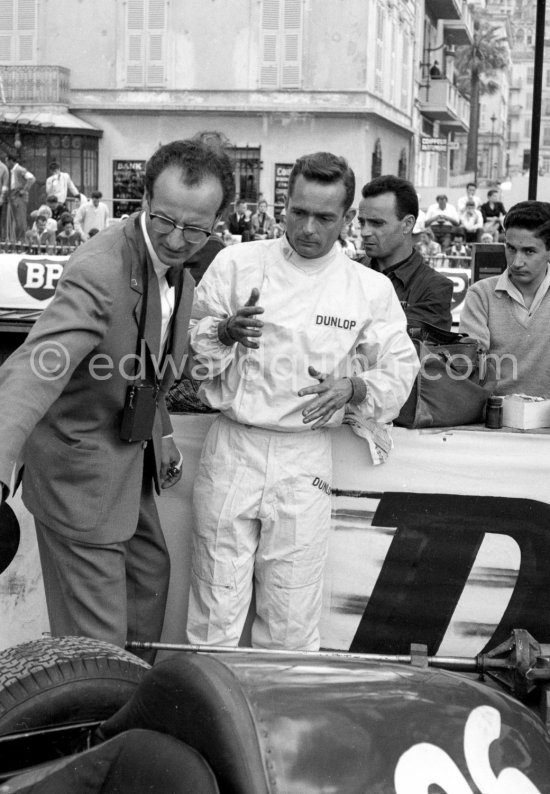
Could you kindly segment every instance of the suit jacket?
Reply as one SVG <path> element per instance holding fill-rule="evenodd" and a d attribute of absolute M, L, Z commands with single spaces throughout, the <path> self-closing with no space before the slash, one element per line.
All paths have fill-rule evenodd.
<path fill-rule="evenodd" d="M 250 232 L 251 228 L 251 216 L 247 219 L 244 215 L 240 217 L 236 212 L 229 214 L 228 221 L 228 227 L 231 234 L 238 235 L 242 235 Z"/>
<path fill-rule="evenodd" d="M 137 212 L 122 225 L 112 226 L 73 253 L 58 284 L 54 297 L 21 346 L 0 369 L 0 396 L 3 407 L 1 422 L 0 481 L 8 484 L 15 464 L 24 464 L 23 501 L 33 515 L 59 533 L 91 543 L 124 541 L 134 533 L 138 518 L 144 459 L 144 445 L 119 440 L 120 421 L 128 384 L 133 373 L 143 291 L 142 268 L 147 256 Z M 159 354 L 161 315 L 158 279 L 148 263 L 148 306 L 143 348 L 144 358 Z M 193 277 L 185 273 L 180 303 L 175 314 L 172 355 L 177 367 L 183 360 L 194 286 Z M 155 462 L 155 482 L 158 493 L 161 437 L 171 432 L 171 425 L 164 398 L 175 376 L 170 366 L 162 378 L 152 440 Z M 35 374 L 41 362 L 50 373 Z"/>

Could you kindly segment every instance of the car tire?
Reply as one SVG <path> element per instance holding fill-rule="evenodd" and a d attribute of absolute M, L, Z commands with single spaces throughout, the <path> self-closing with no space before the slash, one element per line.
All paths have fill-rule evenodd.
<path fill-rule="evenodd" d="M 112 715 L 131 697 L 150 665 L 134 655 L 111 644 L 84 637 L 45 637 L 0 651 L 0 736 L 13 732 L 88 721 L 100 721 Z"/>

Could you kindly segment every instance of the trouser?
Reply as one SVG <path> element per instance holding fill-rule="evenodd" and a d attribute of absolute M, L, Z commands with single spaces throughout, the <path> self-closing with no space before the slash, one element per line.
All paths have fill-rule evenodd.
<path fill-rule="evenodd" d="M 74 635 L 91 637 L 123 647 L 127 640 L 159 641 L 162 632 L 169 582 L 170 562 L 155 503 L 151 477 L 144 475 L 137 529 L 129 541 L 106 544 L 96 544 L 68 538 L 35 519 L 42 571 L 51 632 L 56 636 Z M 151 663 L 154 658 L 155 652 L 147 651 L 137 653 Z"/>
<path fill-rule="evenodd" d="M 14 225 L 14 233 L 16 242 L 24 240 L 25 233 L 27 230 L 27 202 L 22 196 L 14 196 L 10 198 L 10 207 Z"/>
<path fill-rule="evenodd" d="M 322 585 L 331 513 L 330 485 L 332 464 L 330 435 L 328 430 L 285 433 L 242 425 L 220 416 L 213 423 L 205 441 L 193 494 L 194 526 L 190 598 L 187 631 L 190 643 L 238 645 L 251 599 L 254 579 L 256 613 L 252 628 L 252 644 L 256 647 L 317 650 L 320 642 L 318 626 L 321 612 Z"/>

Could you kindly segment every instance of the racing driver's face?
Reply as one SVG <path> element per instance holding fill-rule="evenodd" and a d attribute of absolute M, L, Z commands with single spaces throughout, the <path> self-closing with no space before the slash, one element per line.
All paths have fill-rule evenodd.
<path fill-rule="evenodd" d="M 303 257 L 309 259 L 319 258 L 328 253 L 337 240 L 346 216 L 344 205 L 346 198 L 346 191 L 343 181 L 327 183 L 306 179 L 301 173 L 294 183 L 291 194 L 286 200 L 286 234 L 293 249 Z"/>

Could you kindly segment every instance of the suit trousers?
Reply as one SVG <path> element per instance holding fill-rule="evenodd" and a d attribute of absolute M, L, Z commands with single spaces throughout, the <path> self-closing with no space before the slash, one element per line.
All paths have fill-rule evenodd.
<path fill-rule="evenodd" d="M 56 636 L 73 635 L 91 637 L 123 647 L 127 640 L 158 641 L 161 637 L 167 597 L 170 572 L 170 561 L 155 503 L 151 476 L 144 473 L 138 523 L 134 535 L 127 541 L 108 544 L 96 544 L 70 539 L 35 519 L 36 528 L 51 632 Z M 155 652 L 144 651 L 137 654 L 150 663 L 154 660 Z"/>

